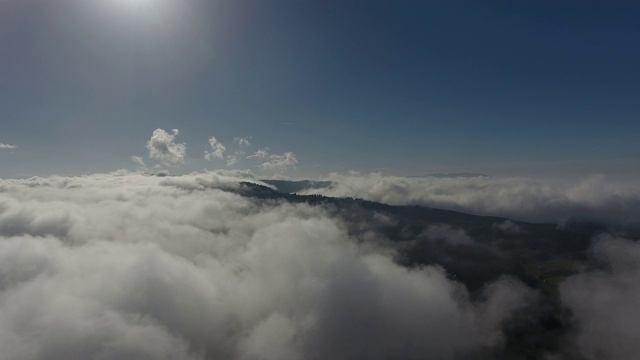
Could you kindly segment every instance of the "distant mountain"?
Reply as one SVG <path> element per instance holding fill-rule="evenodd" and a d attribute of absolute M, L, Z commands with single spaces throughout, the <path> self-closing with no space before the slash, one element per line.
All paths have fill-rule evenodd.
<path fill-rule="evenodd" d="M 330 181 L 325 181 L 303 180 L 298 181 L 288 180 L 268 180 L 261 180 L 261 181 L 274 186 L 278 189 L 279 192 L 286 193 L 297 193 L 311 189 L 320 189 L 330 187 L 334 184 Z M 419 176 L 409 176 L 409 178 L 464 178 L 485 177 L 489 177 L 488 175 L 476 173 L 464 172 L 460 173 L 438 173 Z"/>
<path fill-rule="evenodd" d="M 463 178 L 486 177 L 491 177 L 488 175 L 478 173 L 462 172 L 460 173 L 438 173 L 430 174 L 419 176 L 407 176 L 410 178 L 430 178 L 428 177 L 437 178 Z"/>
<path fill-rule="evenodd" d="M 300 192 L 304 190 L 313 189 L 317 189 L 329 187 L 333 184 L 329 181 L 321 181 L 303 180 L 299 181 L 277 180 L 260 180 L 263 182 L 275 186 L 280 192 L 285 193 L 296 193 Z"/>

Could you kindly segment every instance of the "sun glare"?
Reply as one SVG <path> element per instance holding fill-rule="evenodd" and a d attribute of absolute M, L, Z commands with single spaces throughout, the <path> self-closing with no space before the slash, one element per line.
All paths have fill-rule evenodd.
<path fill-rule="evenodd" d="M 144 27 L 154 27 L 160 25 L 165 28 L 168 24 L 170 16 L 178 6 L 182 5 L 183 1 L 167 0 L 103 0 L 104 5 L 108 4 L 110 8 L 121 15 L 124 15 L 137 22 Z"/>
<path fill-rule="evenodd" d="M 113 0 L 121 6 L 132 9 L 146 9 L 152 6 L 159 5 L 157 4 L 163 0 Z"/>

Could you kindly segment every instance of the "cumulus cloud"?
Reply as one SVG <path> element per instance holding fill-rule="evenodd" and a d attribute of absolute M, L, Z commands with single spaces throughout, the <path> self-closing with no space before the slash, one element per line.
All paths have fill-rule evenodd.
<path fill-rule="evenodd" d="M 246 157 L 248 159 L 261 159 L 266 157 L 267 155 L 268 157 L 268 152 L 269 148 L 268 147 L 264 147 L 266 148 L 259 149 L 254 153 L 253 154 Z"/>
<path fill-rule="evenodd" d="M 270 155 L 270 161 L 264 163 L 260 166 L 264 169 L 271 170 L 285 170 L 289 167 L 294 166 L 298 163 L 298 161 L 293 152 L 287 152 L 281 155 Z"/>
<path fill-rule="evenodd" d="M 581 353 L 589 359 L 614 359 L 627 360 L 636 359 L 640 350 L 637 334 L 640 334 L 640 260 L 640 243 L 626 239 L 613 237 L 608 235 L 599 238 L 592 250 L 594 256 L 600 263 L 607 265 L 605 269 L 593 270 L 572 276 L 561 284 L 560 291 L 562 301 L 572 312 L 577 323 L 577 331 L 576 344 Z"/>
<path fill-rule="evenodd" d="M 482 347 L 498 344 L 502 338 L 501 323 L 531 295 L 523 285 L 505 278 L 485 287 L 483 301 L 472 301 L 464 286 L 448 278 L 440 267 L 405 268 L 395 263 L 389 253 L 351 240 L 345 228 L 322 207 L 282 202 L 265 202 L 241 196 L 231 190 L 241 188 L 241 171 L 159 177 L 123 172 L 76 177 L 50 177 L 0 181 L 0 345 L 6 358 L 43 359 L 123 359 L 385 359 L 389 358 L 452 359 Z M 451 229 L 436 229 L 437 235 Z"/>
<path fill-rule="evenodd" d="M 334 185 L 328 188 L 310 189 L 305 193 L 344 197 L 354 197 L 396 205 L 406 205 L 411 204 L 455 210 L 477 214 L 501 216 L 528 221 L 546 221 L 561 222 L 569 220 L 594 220 L 625 224 L 638 222 L 637 215 L 640 211 L 640 186 L 636 183 L 621 183 L 608 180 L 601 176 L 589 177 L 580 182 L 568 184 L 562 184 L 524 178 L 492 178 L 483 176 L 460 178 L 410 178 L 391 176 L 384 176 L 378 173 L 363 174 L 353 172 L 348 174 L 332 174 L 328 177 Z"/>
<path fill-rule="evenodd" d="M 147 142 L 146 146 L 149 151 L 149 156 L 154 159 L 161 161 L 164 165 L 173 166 L 184 163 L 184 159 L 186 152 L 186 144 L 178 144 L 173 141 L 179 133 L 178 129 L 173 129 L 171 135 L 162 129 L 156 129 L 153 133 L 151 139 Z"/>
<path fill-rule="evenodd" d="M 247 136 L 249 137 L 238 137 L 234 138 L 234 142 L 235 142 L 241 147 L 247 147 L 251 146 L 251 142 L 252 136 Z"/>
<path fill-rule="evenodd" d="M 224 157 L 224 152 L 226 151 L 226 147 L 214 137 L 212 136 L 208 141 L 212 151 L 205 151 L 205 153 L 204 158 L 210 161 L 214 158 L 223 159 Z"/>
<path fill-rule="evenodd" d="M 14 149 L 17 147 L 14 145 L 4 143 L 0 143 L 0 149 Z"/>

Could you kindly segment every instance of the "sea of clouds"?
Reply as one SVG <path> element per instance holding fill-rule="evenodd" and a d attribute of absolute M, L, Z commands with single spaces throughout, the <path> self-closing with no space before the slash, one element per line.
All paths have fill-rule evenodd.
<path fill-rule="evenodd" d="M 480 350 L 502 345 L 502 324 L 514 311 L 534 302 L 538 294 L 512 278 L 502 278 L 486 286 L 481 300 L 472 300 L 467 290 L 437 266 L 408 269 L 393 262 L 393 250 L 351 239 L 343 223 L 320 206 L 253 199 L 237 194 L 241 172 L 209 173 L 159 177 L 121 171 L 117 173 L 0 181 L 0 358 L 5 359 L 389 359 L 460 359 Z M 561 287 L 562 300 L 575 314 L 580 330 L 575 341 L 583 353 L 593 358 L 630 359 L 640 351 L 636 339 L 640 288 L 640 246 L 625 239 L 601 238 L 592 251 L 612 263 L 611 269 L 585 272 L 568 279 Z M 432 229 L 443 237 L 450 232 L 462 241 L 474 241 L 457 232 Z M 610 334 L 624 338 L 624 346 L 618 347 Z"/>
<path fill-rule="evenodd" d="M 228 191 L 240 186 L 236 178 L 215 174 L 156 177 L 122 172 L 99 175 L 0 181 L 0 346 L 3 359 L 355 359 L 420 358 L 447 359 L 482 346 L 496 345 L 501 339 L 500 323 L 523 302 L 529 290 L 513 280 L 503 279 L 486 287 L 486 301 L 471 302 L 464 286 L 448 279 L 440 268 L 431 267 L 409 270 L 394 263 L 388 252 L 361 247 L 349 239 L 343 226 L 319 207 L 253 200 Z"/>

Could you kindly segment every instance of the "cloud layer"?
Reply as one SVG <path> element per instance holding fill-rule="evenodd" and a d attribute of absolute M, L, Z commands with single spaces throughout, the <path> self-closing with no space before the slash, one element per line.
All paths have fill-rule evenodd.
<path fill-rule="evenodd" d="M 451 359 L 479 348 L 498 344 L 501 338 L 500 324 L 531 295 L 529 290 L 510 279 L 501 279 L 485 288 L 483 302 L 472 302 L 463 285 L 448 279 L 439 267 L 408 269 L 395 264 L 387 250 L 352 242 L 341 222 L 329 216 L 323 208 L 306 205 L 252 200 L 228 191 L 240 187 L 238 178 L 213 173 L 161 178 L 123 172 L 72 178 L 58 177 L 0 181 L 0 346 L 7 358 L 38 359 L 134 358 L 143 359 L 386 359 L 394 356 L 406 359 Z M 431 228 L 432 236 L 444 236 L 452 229 Z M 471 241 L 456 232 L 460 242 Z"/>
<path fill-rule="evenodd" d="M 0 143 L 0 149 L 14 149 L 17 147 L 14 145 L 4 143 Z"/>
<path fill-rule="evenodd" d="M 636 184 L 627 184 L 617 183 L 598 176 L 588 178 L 578 183 L 568 184 L 553 183 L 523 178 L 492 178 L 484 176 L 452 178 L 431 177 L 413 178 L 386 176 L 375 173 L 369 174 L 351 173 L 349 174 L 330 174 L 329 179 L 334 183 L 330 188 L 307 190 L 306 194 L 320 194 L 328 196 L 354 197 L 396 205 L 406 205 L 413 204 L 461 211 L 476 214 L 501 216 L 528 221 L 540 221 L 561 222 L 573 219 L 585 219 L 624 224 L 639 222 L 637 215 L 640 211 L 640 186 Z"/>

